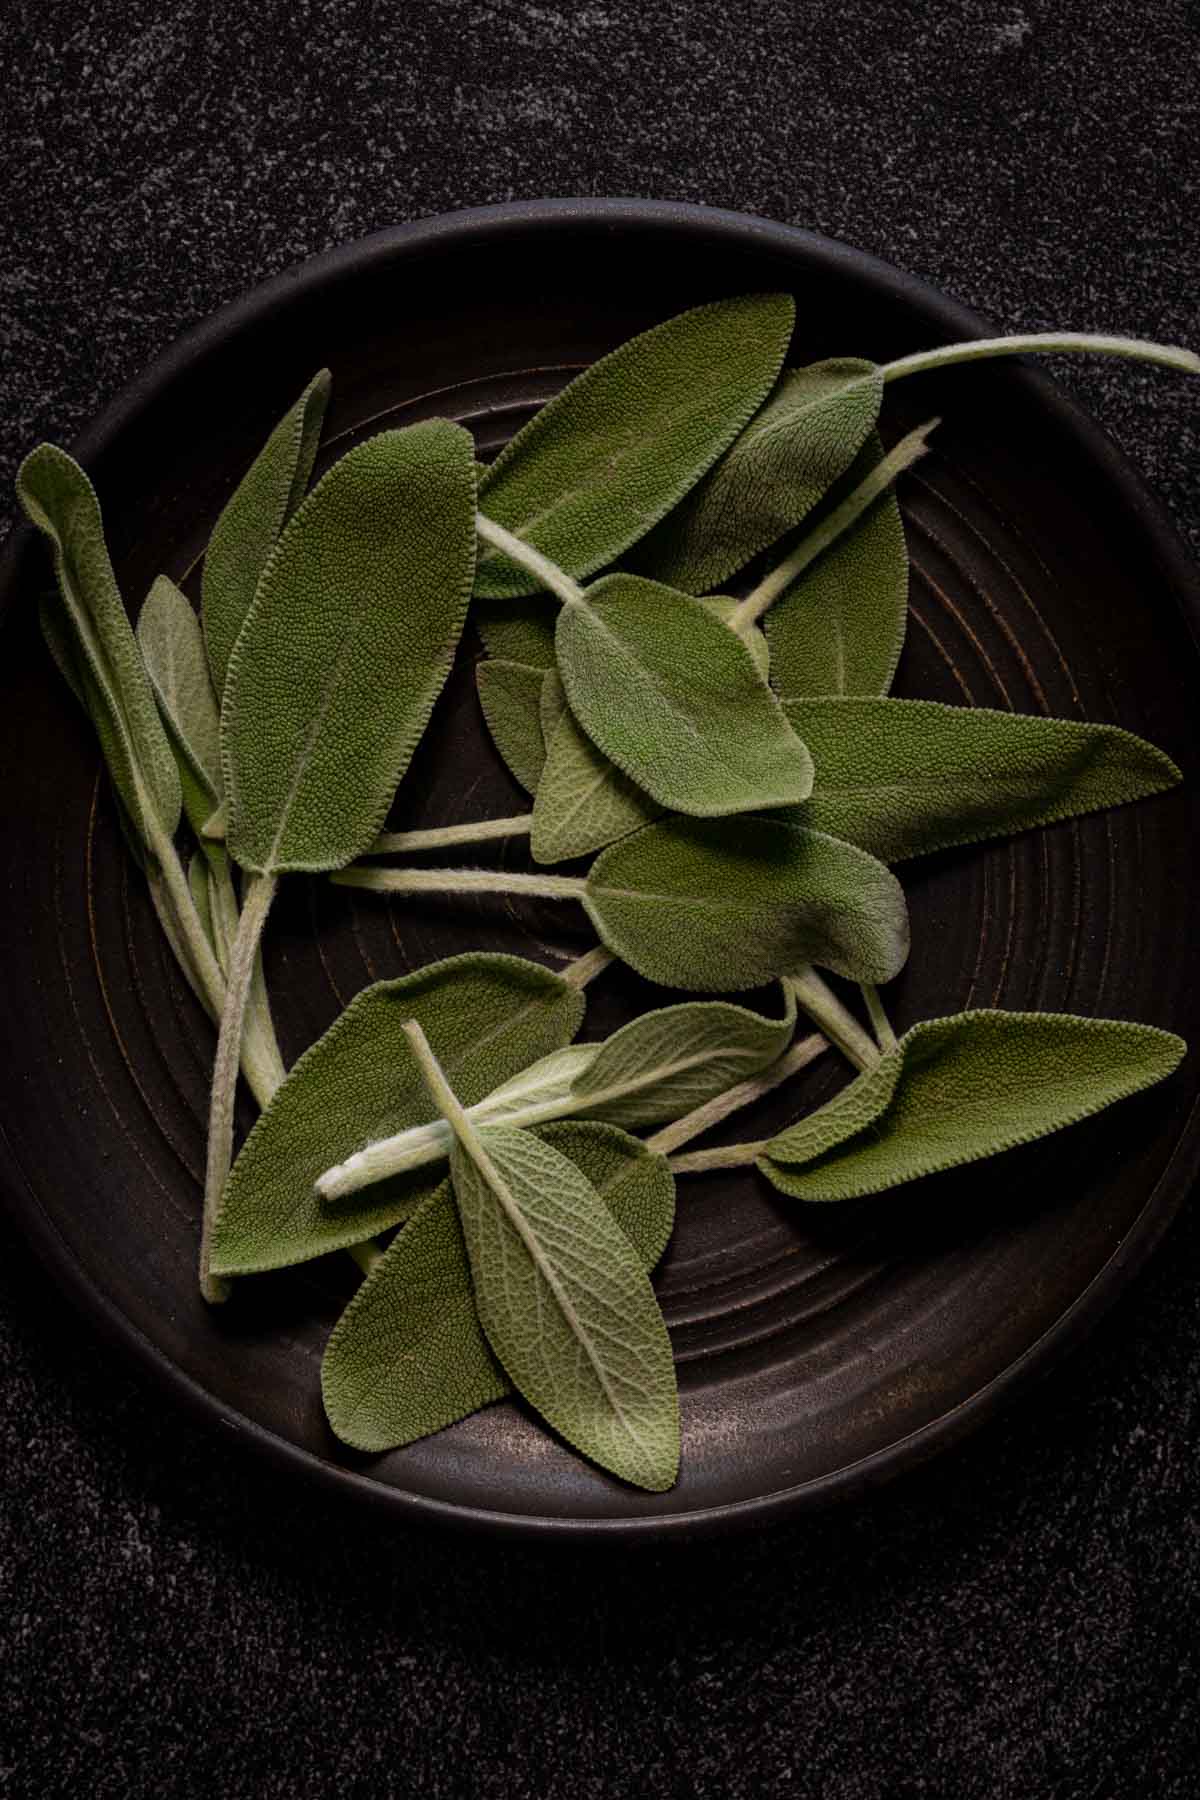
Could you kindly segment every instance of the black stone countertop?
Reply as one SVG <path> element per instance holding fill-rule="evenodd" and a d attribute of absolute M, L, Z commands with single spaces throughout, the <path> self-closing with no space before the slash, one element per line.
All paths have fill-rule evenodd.
<path fill-rule="evenodd" d="M 1183 1800 L 1198 1793 L 1200 1228 L 1193 1209 L 1085 1347 L 962 1449 L 853 1508 L 714 1545 L 598 1556 L 387 1530 L 230 1453 L 72 1316 L 7 1224 L 0 1228 L 0 1795 L 92 1796 L 533 1795 L 819 1796 L 821 1800 Z M 547 195 L 633 195 L 701 201 L 801 224 L 885 257 L 976 307 L 1003 329 L 1114 329 L 1198 344 L 1200 14 L 1185 0 L 1140 7 L 1070 0 L 820 8 L 771 0 L 506 4 L 504 0 L 266 0 L 253 9 L 191 0 L 9 0 L 0 19 L 5 250 L 0 269 L 0 450 L 5 494 L 18 457 L 42 436 L 64 441 L 179 332 L 269 274 L 375 228 L 468 204 Z M 1197 385 L 1147 369 L 1075 361 L 1054 370 L 1114 434 L 1200 551 Z"/>

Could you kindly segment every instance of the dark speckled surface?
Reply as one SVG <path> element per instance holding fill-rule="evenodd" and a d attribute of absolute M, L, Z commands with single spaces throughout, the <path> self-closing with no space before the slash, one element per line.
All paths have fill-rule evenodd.
<path fill-rule="evenodd" d="M 1156 1259 L 1084 1348 L 967 1447 L 862 1504 L 781 1530 L 668 1554 L 545 1552 L 392 1531 L 287 1486 L 184 1417 L 68 1312 L 7 1226 L 0 1229 L 0 1794 L 18 1796 L 562 1795 L 819 1796 L 821 1800 L 1193 1800 L 1199 1747 L 1200 1227 L 1186 1211 Z M 1200 341 L 1195 7 L 1061 4 L 812 7 L 750 0 L 632 5 L 410 4 L 41 4 L 10 0 L 0 23 L 6 247 L 0 266 L 0 454 L 6 491 L 16 459 L 41 436 L 66 438 L 179 332 L 269 273 L 377 227 L 462 205 L 548 194 L 624 194 L 706 201 L 808 226 L 895 261 L 1014 330 L 1062 324 Z M 1060 376 L 1115 435 L 1200 551 L 1196 386 L 1129 366 L 1069 364 Z"/>

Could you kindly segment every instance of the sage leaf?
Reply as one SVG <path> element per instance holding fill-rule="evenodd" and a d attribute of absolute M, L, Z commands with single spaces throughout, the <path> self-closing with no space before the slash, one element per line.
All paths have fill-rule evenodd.
<path fill-rule="evenodd" d="M 812 761 L 759 672 L 748 647 L 698 600 L 634 576 L 613 575 L 594 584 L 585 602 L 568 602 L 561 608 L 556 637 L 559 670 L 572 712 L 588 736 L 618 768 L 663 807 L 694 816 L 711 817 L 800 801 L 812 791 Z"/>
<path fill-rule="evenodd" d="M 221 723 L 230 851 L 243 867 L 259 873 L 339 868 L 366 850 L 374 839 L 446 679 L 466 614 L 474 563 L 475 472 L 471 437 L 458 426 L 436 420 L 376 436 L 348 452 L 318 484 L 287 525 L 264 572 L 229 664 Z"/>
<path fill-rule="evenodd" d="M 738 634 L 749 651 L 757 671 L 764 680 L 768 678 L 770 671 L 770 653 L 767 640 L 761 628 L 755 624 L 739 629 Z M 708 595 L 700 598 L 699 603 L 729 628 L 740 603 L 737 599 L 720 595 Z"/>
<path fill-rule="evenodd" d="M 765 615 L 765 632 L 770 651 L 772 681 L 778 692 L 790 695 L 883 695 L 891 686 L 904 642 L 907 619 L 909 562 L 903 522 L 894 491 L 888 491 L 785 589 Z M 844 481 L 834 489 L 822 514 L 835 509 L 884 458 L 882 443 L 874 432 Z"/>
<path fill-rule="evenodd" d="M 788 814 L 795 821 L 846 839 L 888 862 L 1034 828 L 1164 791 L 1181 779 L 1172 759 L 1142 739 L 1117 727 L 914 700 L 845 698 L 784 701 L 784 711 L 810 747 L 820 775 L 809 802 Z"/>
<path fill-rule="evenodd" d="M 726 821 L 664 819 L 601 851 L 585 880 L 583 903 L 605 946 L 648 979 L 668 986 L 718 993 L 745 990 L 813 963 L 854 980 L 882 983 L 894 978 L 906 960 L 910 936 L 902 888 L 886 868 L 861 850 L 822 833 L 752 816 Z"/>
<path fill-rule="evenodd" d="M 473 605 L 472 616 L 489 658 L 518 662 L 544 670 L 554 668 L 554 634 L 558 602 L 546 593 L 540 591 L 532 595 L 499 601 L 476 600 Z"/>
<path fill-rule="evenodd" d="M 1162 1030 L 1126 1021 L 1040 1013 L 978 1011 L 921 1022 L 903 1035 L 897 1047 L 810 1119 L 769 1141 L 757 1165 L 779 1190 L 797 1198 L 828 1202 L 865 1196 L 1023 1144 L 1089 1116 L 1169 1076 L 1186 1052 L 1184 1041 Z"/>
<path fill-rule="evenodd" d="M 281 420 L 220 515 L 209 542 L 202 572 L 203 633 L 216 690 L 223 693 L 233 649 L 252 602 L 261 576 L 281 532 L 301 502 L 313 468 L 330 393 L 330 373 L 322 369 Z"/>
<path fill-rule="evenodd" d="M 446 1180 L 425 1199 L 393 1241 L 340 1318 L 326 1348 L 321 1374 L 323 1401 L 331 1425 L 341 1440 L 365 1451 L 383 1451 L 415 1441 L 510 1393 L 512 1388 L 491 1351 L 478 1320 L 465 1246 L 450 1182 Z M 612 1126 L 567 1122 L 545 1127 L 540 1134 L 589 1178 L 648 1269 L 658 1260 L 670 1234 L 674 1210 L 674 1182 L 664 1158 Z"/>
<path fill-rule="evenodd" d="M 545 766 L 537 786 L 530 835 L 530 849 L 535 862 L 546 865 L 588 855 L 659 816 L 662 810 L 592 743 L 564 704 L 551 737 L 547 740 Z M 562 688 L 553 672 L 545 680 Z"/>
<path fill-rule="evenodd" d="M 188 599 L 168 577 L 160 576 L 154 582 L 139 614 L 136 631 L 137 640 L 170 737 L 175 748 L 185 811 L 194 831 L 203 842 L 203 827 L 222 802 L 224 789 L 220 758 L 220 720 L 200 623 Z"/>
<path fill-rule="evenodd" d="M 857 359 L 833 359 L 786 372 L 772 395 L 706 476 L 640 544 L 630 560 L 631 568 L 694 594 L 719 586 L 760 552 L 798 525 L 851 465 L 875 424 L 883 397 L 882 373 L 874 364 Z"/>
<path fill-rule="evenodd" d="M 73 459 L 55 446 L 43 443 L 26 458 L 17 473 L 18 499 L 31 522 L 51 543 L 59 596 L 43 606 L 43 629 L 55 659 L 86 704 L 119 798 L 142 843 L 155 854 L 178 827 L 182 801 L 176 764 L 109 558 L 98 500 L 88 477 Z"/>
<path fill-rule="evenodd" d="M 535 415 L 492 464 L 480 485 L 481 506 L 489 517 L 521 537 L 578 580 L 613 561 L 669 511 L 733 441 L 775 383 L 792 332 L 795 305 L 787 294 L 766 294 L 724 300 L 687 311 L 630 340 L 594 364 Z M 481 597 L 496 598 L 533 593 L 538 581 L 502 555 L 489 549 L 480 558 L 475 590 Z"/>
<path fill-rule="evenodd" d="M 539 719 L 544 745 L 547 750 L 562 717 L 568 710 L 566 693 L 556 668 L 545 672 L 539 698 Z"/>
<path fill-rule="evenodd" d="M 248 1137 L 225 1187 L 213 1233 L 212 1268 L 220 1276 L 283 1267 L 364 1241 L 406 1216 L 442 1176 L 422 1169 L 415 1178 L 378 1183 L 337 1208 L 322 1204 L 313 1185 L 330 1164 L 372 1141 L 430 1121 L 436 1115 L 402 1027 L 416 1018 L 468 1104 L 484 1099 L 496 1086 L 573 1038 L 583 1019 L 584 997 L 561 977 L 519 958 L 475 952 L 432 964 L 413 974 L 376 984 L 359 994 L 318 1041 L 297 1062 Z"/>
<path fill-rule="evenodd" d="M 451 1175 L 469 1258 L 479 1317 L 494 1353 L 519 1392 L 569 1443 L 612 1473 L 651 1492 L 662 1492 L 676 1481 L 679 1458 L 679 1412 L 671 1345 L 646 1272 L 633 1247 L 591 1183 L 566 1155 L 530 1132 L 493 1125 L 456 1144 L 451 1155 Z"/>
<path fill-rule="evenodd" d="M 489 732 L 498 751 L 515 780 L 531 794 L 536 792 L 546 757 L 539 712 L 543 673 L 542 669 L 518 662 L 496 659 L 481 661 L 476 668 L 477 693 Z"/>
<path fill-rule="evenodd" d="M 795 1030 L 796 1004 L 785 991 L 781 1016 L 772 1020 L 746 1007 L 725 1002 L 688 1002 L 643 1014 L 606 1039 L 572 1083 L 572 1096 L 580 1116 L 604 1119 L 632 1128 L 672 1121 L 768 1066 L 785 1050 Z"/>

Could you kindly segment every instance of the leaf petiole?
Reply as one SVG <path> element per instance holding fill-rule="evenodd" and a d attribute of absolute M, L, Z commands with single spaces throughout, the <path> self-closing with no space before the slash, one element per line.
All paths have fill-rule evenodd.
<path fill-rule="evenodd" d="M 532 829 L 533 814 L 528 814 L 464 823 L 444 827 L 379 834 L 365 854 L 372 856 L 421 852 L 520 836 L 527 836 Z"/>
<path fill-rule="evenodd" d="M 875 1044 L 837 997 L 817 971 L 811 965 L 801 973 L 786 977 L 787 983 L 797 1002 L 826 1036 L 858 1070 L 865 1071 L 878 1062 L 880 1053 Z"/>
<path fill-rule="evenodd" d="M 668 1155 L 722 1122 L 727 1117 L 771 1091 L 807 1065 L 829 1048 L 828 1040 L 820 1034 L 811 1034 L 792 1046 L 763 1072 L 736 1085 L 645 1139 L 646 1149 Z"/>
<path fill-rule="evenodd" d="M 1008 355 L 1035 353 L 1084 353 L 1118 356 L 1154 364 L 1186 373 L 1200 373 L 1200 356 L 1182 348 L 1114 335 L 1049 332 L 971 340 L 913 354 L 882 366 L 880 372 L 885 383 L 908 376 L 961 363 Z"/>
<path fill-rule="evenodd" d="M 355 864 L 330 876 L 333 884 L 365 889 L 376 892 L 411 893 L 483 892 L 508 893 L 548 898 L 583 900 L 587 883 L 581 878 L 559 877 L 486 870 L 428 869 L 374 869 Z"/>
<path fill-rule="evenodd" d="M 536 577 L 543 586 L 563 601 L 585 601 L 585 596 L 581 587 L 557 564 L 517 536 L 482 513 L 477 511 L 475 521 L 477 534 L 482 540 Z"/>
<path fill-rule="evenodd" d="M 877 985 L 870 983 L 860 983 L 860 988 L 868 1013 L 879 1050 L 883 1055 L 897 1048 L 898 1040 L 882 1002 Z"/>

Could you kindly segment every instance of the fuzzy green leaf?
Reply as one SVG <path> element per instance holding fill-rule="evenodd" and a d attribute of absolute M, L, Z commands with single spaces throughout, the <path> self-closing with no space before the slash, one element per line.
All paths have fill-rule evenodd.
<path fill-rule="evenodd" d="M 712 817 L 796 802 L 810 794 L 813 778 L 812 761 L 756 667 L 749 649 L 701 601 L 635 576 L 613 575 L 594 584 L 585 601 L 564 604 L 555 635 L 560 673 L 573 716 L 606 757 L 663 807 L 694 816 Z"/>
<path fill-rule="evenodd" d="M 894 493 L 887 491 L 778 597 L 766 614 L 765 631 L 770 650 L 772 682 L 779 693 L 793 695 L 882 695 L 891 687 L 904 642 L 907 619 L 909 564 L 903 521 Z M 835 509 L 884 458 L 883 445 L 874 433 L 844 480 L 835 487 L 821 516 Z"/>
<path fill-rule="evenodd" d="M 765 681 L 770 672 L 770 650 L 765 636 L 759 625 L 751 625 L 738 633 L 750 653 L 757 671 Z M 700 598 L 700 604 L 728 627 L 740 603 L 737 599 L 720 595 L 708 595 Z"/>
<path fill-rule="evenodd" d="M 784 711 L 811 749 L 818 772 L 813 794 L 803 807 L 788 811 L 792 820 L 846 839 L 888 862 L 1029 829 L 1164 791 L 1179 781 L 1181 774 L 1169 757 L 1147 742 L 1116 727 L 911 700 L 846 698 L 784 701 Z"/>
<path fill-rule="evenodd" d="M 322 1390 L 327 1416 L 340 1439 L 364 1451 L 381 1451 L 413 1442 L 508 1394 L 512 1388 L 489 1347 L 477 1317 L 467 1256 L 451 1185 L 447 1179 L 421 1204 L 344 1311 L 329 1341 L 322 1365 Z M 657 1261 L 669 1237 L 674 1213 L 674 1183 L 664 1157 L 651 1153 L 637 1140 L 609 1126 L 568 1122 L 546 1127 L 538 1135 L 569 1158 L 591 1180 L 648 1269 Z"/>
<path fill-rule="evenodd" d="M 458 426 L 436 420 L 376 436 L 347 453 L 318 484 L 285 528 L 263 575 L 230 662 L 222 711 L 222 751 L 229 805 L 228 844 L 238 863 L 256 873 L 336 869 L 366 851 L 378 831 L 450 669 L 466 614 L 474 563 L 475 472 L 471 437 Z"/>
<path fill-rule="evenodd" d="M 118 795 L 141 841 L 149 848 L 156 829 L 169 838 L 180 823 L 181 793 L 176 764 L 136 639 L 122 600 L 105 541 L 99 503 L 88 477 L 73 459 L 53 445 L 42 444 L 27 457 L 18 472 L 16 486 L 19 501 L 33 525 L 50 540 L 60 596 L 42 606 L 43 630 L 55 659 L 90 714 Z"/>
<path fill-rule="evenodd" d="M 476 682 L 480 703 L 492 740 L 515 780 L 531 794 L 536 792 L 546 757 L 539 712 L 543 670 L 521 663 L 497 659 L 480 661 L 476 668 Z"/>
<path fill-rule="evenodd" d="M 469 1149 L 457 1143 L 451 1155 L 451 1175 L 469 1258 L 479 1317 L 492 1349 L 516 1388 L 566 1440 L 609 1471 L 651 1492 L 665 1491 L 678 1476 L 679 1412 L 671 1345 L 647 1275 L 638 1255 L 589 1180 L 564 1153 L 529 1132 L 497 1125 L 472 1134 Z"/>
<path fill-rule="evenodd" d="M 218 519 L 207 548 L 202 575 L 203 633 L 217 694 L 223 693 L 233 649 L 254 598 L 256 588 L 279 536 L 300 503 L 312 472 L 330 393 L 330 374 L 322 369 L 281 420 Z"/>
<path fill-rule="evenodd" d="M 555 666 L 554 635 L 558 604 L 557 600 L 542 591 L 531 595 L 505 600 L 475 600 L 472 610 L 473 620 L 490 658 L 521 663 L 547 671 Z"/>
<path fill-rule="evenodd" d="M 566 693 L 556 668 L 546 671 L 541 687 L 539 701 L 539 719 L 544 745 L 547 750 L 559 723 L 568 710 Z"/>
<path fill-rule="evenodd" d="M 481 505 L 488 516 L 532 545 L 578 580 L 607 565 L 647 532 L 701 478 L 738 434 L 775 382 L 791 335 L 795 307 L 789 295 L 767 294 L 724 300 L 685 312 L 632 339 L 590 367 L 536 415 L 509 444 L 481 481 Z M 491 549 L 480 558 L 476 587 L 480 596 L 495 598 L 535 592 L 537 579 Z"/>
<path fill-rule="evenodd" d="M 695 594 L 720 585 L 754 557 L 798 525 L 852 463 L 878 418 L 883 392 L 882 374 L 874 364 L 856 359 L 837 359 L 786 372 L 767 402 L 707 475 L 639 546 L 629 561 L 633 569 Z"/>
<path fill-rule="evenodd" d="M 168 577 L 160 576 L 154 582 L 138 616 L 136 637 L 176 754 L 185 812 L 197 836 L 223 800 L 223 778 L 220 759 L 220 720 L 200 623 L 188 599 Z"/>
<path fill-rule="evenodd" d="M 335 1208 L 321 1202 L 312 1185 L 329 1164 L 380 1138 L 429 1121 L 436 1115 L 402 1026 L 416 1018 L 468 1105 L 478 1101 L 529 1064 L 570 1041 L 583 1019 L 584 997 L 560 977 L 521 959 L 477 952 L 432 964 L 412 975 L 375 984 L 358 995 L 317 1043 L 301 1057 L 246 1141 L 226 1187 L 214 1232 L 213 1272 L 230 1275 L 285 1266 L 364 1241 L 407 1215 L 440 1178 L 440 1169 L 376 1184 Z"/>
<path fill-rule="evenodd" d="M 547 744 L 545 766 L 537 786 L 530 837 L 530 849 L 535 862 L 546 865 L 588 855 L 659 816 L 662 810 L 590 741 L 565 704 Z M 560 686 L 553 673 L 545 679 Z"/>
<path fill-rule="evenodd" d="M 902 889 L 887 869 L 859 849 L 824 834 L 756 817 L 722 821 L 665 820 L 651 825 L 601 852 L 585 880 L 584 905 L 606 947 L 649 979 L 670 986 L 718 993 L 745 990 L 813 963 L 854 980 L 885 983 L 898 973 L 908 954 L 908 920 Z"/>
<path fill-rule="evenodd" d="M 1169 1033 L 1133 1022 L 1050 1014 L 979 1011 L 923 1022 L 909 1030 L 879 1066 L 854 1082 L 811 1119 L 771 1140 L 757 1165 L 781 1191 L 802 1199 L 833 1201 L 876 1193 L 928 1174 L 962 1165 L 1031 1141 L 1090 1115 L 1169 1076 L 1186 1052 L 1184 1041 Z"/>

